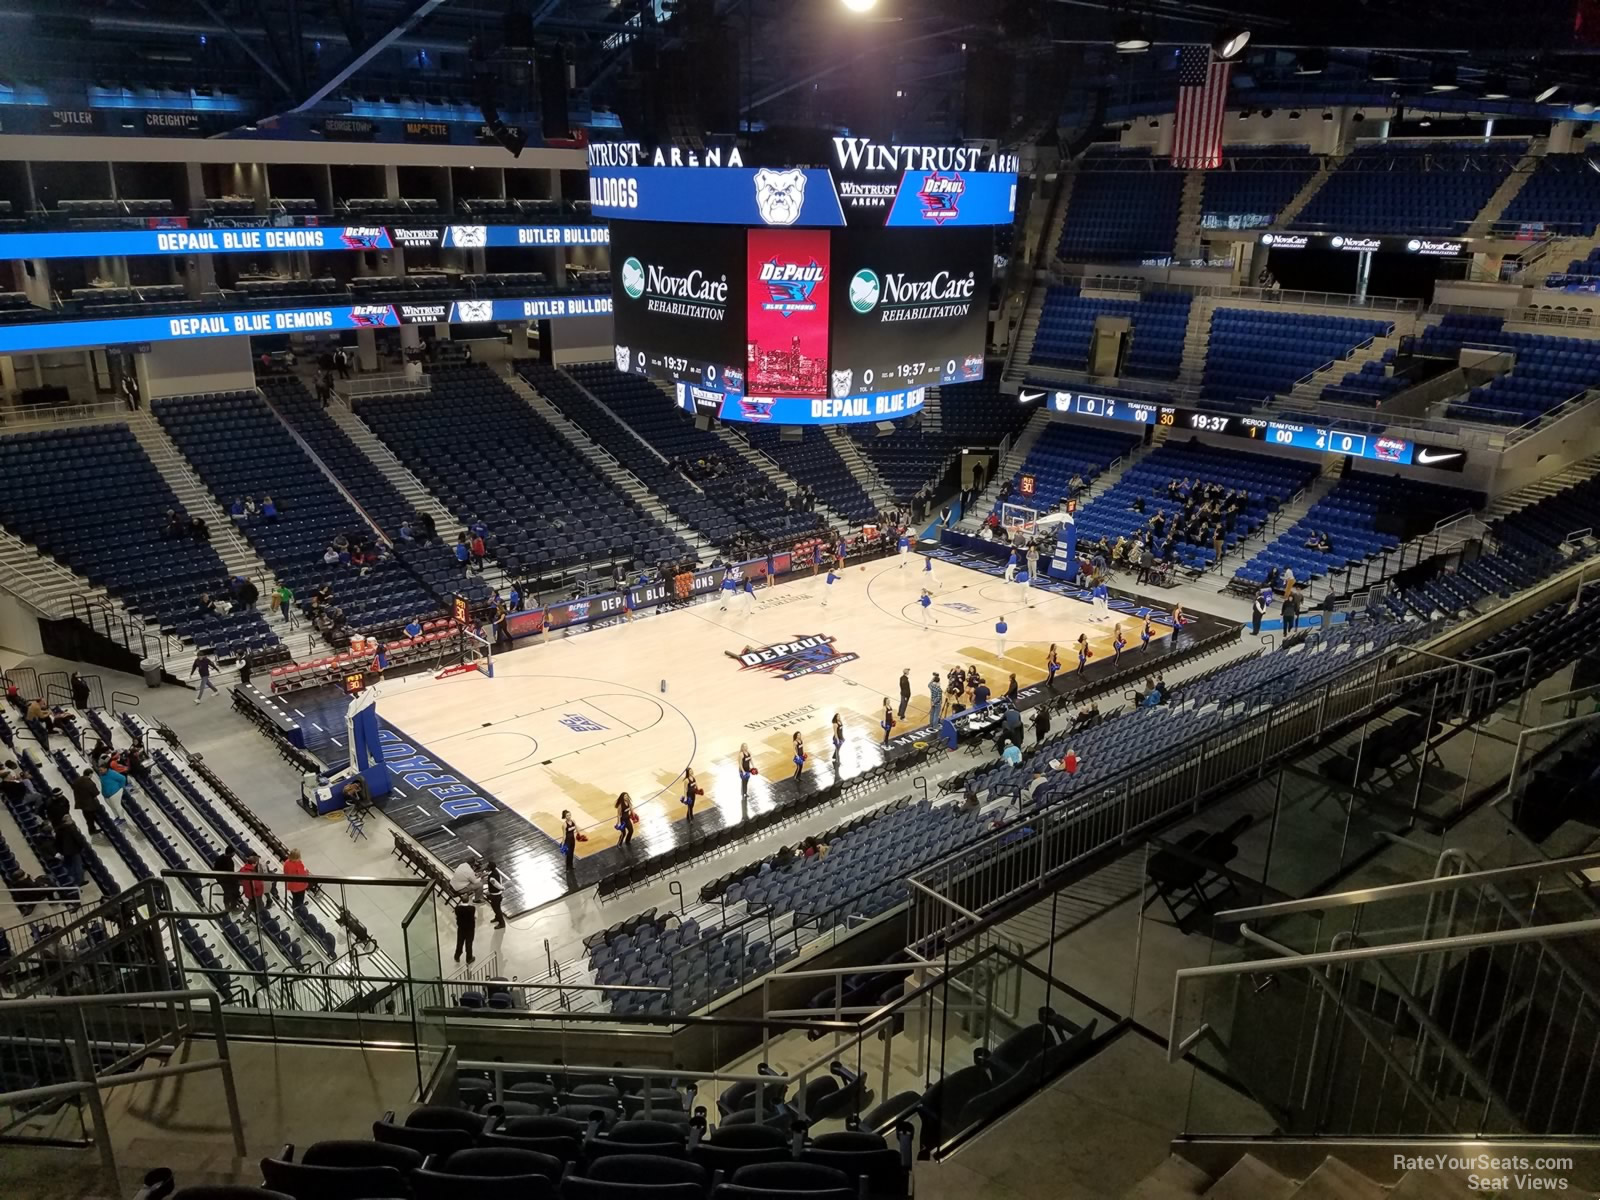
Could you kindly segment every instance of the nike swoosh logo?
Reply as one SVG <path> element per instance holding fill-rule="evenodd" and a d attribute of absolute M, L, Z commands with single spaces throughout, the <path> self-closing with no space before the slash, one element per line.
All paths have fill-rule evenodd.
<path fill-rule="evenodd" d="M 1448 452 L 1439 452 L 1428 450 L 1420 450 L 1417 455 L 1415 461 L 1419 465 L 1427 465 L 1454 460 L 1463 456 L 1463 452 L 1458 451 Z"/>
<path fill-rule="evenodd" d="M 1031 393 L 1025 390 L 1019 391 L 1019 401 L 1022 403 L 1029 403 L 1043 398 L 1045 393 L 1041 391 Z"/>

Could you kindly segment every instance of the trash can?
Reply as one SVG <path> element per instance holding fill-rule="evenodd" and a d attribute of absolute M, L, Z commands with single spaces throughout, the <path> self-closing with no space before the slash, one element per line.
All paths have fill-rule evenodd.
<path fill-rule="evenodd" d="M 147 658 L 140 663 L 141 670 L 147 687 L 154 688 L 161 686 L 162 680 L 162 664 L 160 660 L 155 658 Z"/>

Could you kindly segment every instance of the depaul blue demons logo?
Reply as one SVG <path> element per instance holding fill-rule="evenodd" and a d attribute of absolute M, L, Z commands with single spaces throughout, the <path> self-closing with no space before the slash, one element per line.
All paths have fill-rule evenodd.
<path fill-rule="evenodd" d="M 776 312 L 786 319 L 791 313 L 815 311 L 816 305 L 811 298 L 815 287 L 824 281 L 825 269 L 813 259 L 806 265 L 795 263 L 780 263 L 774 258 L 762 264 L 759 273 L 760 282 L 767 288 L 768 298 L 760 303 L 764 311 Z"/>
<path fill-rule="evenodd" d="M 961 174 L 954 172 L 943 175 L 936 171 L 928 175 L 918 196 L 923 206 L 922 215 L 924 219 L 931 220 L 940 225 L 959 215 L 959 201 L 965 190 L 965 184 Z"/>
<path fill-rule="evenodd" d="M 757 648 L 747 647 L 739 653 L 725 652 L 729 657 L 739 661 L 743 670 L 759 669 L 773 672 L 786 681 L 817 673 L 831 674 L 836 667 L 857 661 L 858 654 L 835 651 L 833 636 L 818 634 L 794 637 L 791 641 Z"/>

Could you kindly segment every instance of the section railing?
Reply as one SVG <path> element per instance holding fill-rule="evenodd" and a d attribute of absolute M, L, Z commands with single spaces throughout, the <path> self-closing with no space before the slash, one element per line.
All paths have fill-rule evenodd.
<path fill-rule="evenodd" d="M 1354 294 L 1267 288 L 1252 286 L 1154 281 L 1138 276 L 1092 275 L 1079 280 L 1083 288 L 1142 291 L 1148 290 L 1224 299 L 1247 300 L 1265 304 L 1284 305 L 1294 304 L 1343 309 L 1357 308 L 1420 315 L 1424 310 L 1425 304 L 1416 298 L 1376 296 L 1358 297 Z"/>
<path fill-rule="evenodd" d="M 0 1133 L 18 1141 L 30 1140 L 20 1129 L 36 1130 L 44 1117 L 79 1121 L 82 1141 L 96 1144 L 108 1177 L 115 1177 L 117 1162 L 102 1093 L 113 1087 L 214 1071 L 220 1073 L 235 1153 L 242 1158 L 246 1151 L 235 1080 L 218 995 L 205 989 L 162 989 L 113 995 L 52 996 L 0 1001 L 0 1039 L 6 1046 L 9 1079 L 33 1079 L 28 1086 L 0 1092 Z M 209 1032 L 216 1056 L 152 1066 L 148 1059 L 170 1056 L 199 1033 L 193 1014 L 198 1005 L 210 1010 Z M 129 1034 L 113 1030 L 109 1022 L 132 1009 L 151 1017 L 154 1033 Z M 91 1119 L 86 1127 L 80 1122 L 85 1108 Z M 65 1113 L 63 1105 L 76 1107 L 76 1113 Z"/>
<path fill-rule="evenodd" d="M 1600 993 L 1584 945 L 1600 928 L 1594 908 L 1572 903 L 1590 886 L 1582 873 L 1600 868 L 1600 854 L 1485 870 L 1459 850 L 1444 851 L 1435 878 L 1215 913 L 1211 962 L 1176 972 L 1168 1041 L 1169 1060 L 1188 1056 L 1224 1072 L 1250 1090 L 1288 1133 L 1321 1136 L 1556 1134 L 1592 1131 L 1600 1114 Z M 1188 1128 L 1195 1133 L 1238 1132 L 1211 1128 L 1216 1119 L 1192 1099 Z M 1389 842 L 1433 853 L 1433 849 L 1391 837 Z"/>
<path fill-rule="evenodd" d="M 385 373 L 381 374 L 366 374 L 347 379 L 336 381 L 336 390 L 348 399 L 360 396 L 369 396 L 394 393 L 426 392 L 431 390 L 431 376 L 420 373 Z"/>

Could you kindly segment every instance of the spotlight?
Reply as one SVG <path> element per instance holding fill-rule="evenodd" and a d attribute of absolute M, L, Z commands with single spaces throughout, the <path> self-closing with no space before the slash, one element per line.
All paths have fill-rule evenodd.
<path fill-rule="evenodd" d="M 1444 62 L 1436 65 L 1430 75 L 1430 90 L 1436 93 L 1452 92 L 1458 90 L 1457 71 L 1454 63 Z"/>
<path fill-rule="evenodd" d="M 1160 120 L 1157 118 L 1150 118 L 1147 125 L 1151 128 L 1160 128 Z"/>
<path fill-rule="evenodd" d="M 876 6 L 876 0 L 841 0 L 842 5 L 849 11 L 856 14 L 866 13 Z"/>
<path fill-rule="evenodd" d="M 1352 121 L 1357 123 L 1364 122 L 1365 118 L 1365 113 L 1359 110 L 1352 114 Z M 1332 120 L 1332 113 L 1324 113 L 1324 120 Z"/>
<path fill-rule="evenodd" d="M 1324 111 L 1322 114 L 1322 120 L 1331 122 L 1334 118 L 1332 111 Z M 1359 111 L 1355 116 L 1356 121 L 1363 119 Z"/>
<path fill-rule="evenodd" d="M 1574 111 L 1582 115 L 1591 115 L 1596 111 L 1597 107 L 1594 103 L 1588 102 L 1581 102 L 1573 105 Z"/>
<path fill-rule="evenodd" d="M 1114 44 L 1116 50 L 1121 53 L 1142 53 L 1149 50 L 1151 43 L 1143 23 L 1137 18 L 1127 18 L 1119 23 Z"/>
<path fill-rule="evenodd" d="M 1550 101 L 1560 90 L 1560 84 L 1551 84 L 1538 91 L 1534 97 L 1535 103 L 1542 103 Z"/>
<path fill-rule="evenodd" d="M 1264 108 L 1261 112 L 1261 116 L 1264 118 L 1269 118 L 1274 114 L 1274 110 L 1270 108 Z"/>
<path fill-rule="evenodd" d="M 1253 110 L 1245 109 L 1241 109 L 1238 114 L 1238 120 L 1242 121 L 1248 119 L 1252 114 Z"/>
<path fill-rule="evenodd" d="M 1249 43 L 1251 36 L 1249 31 L 1240 27 L 1235 26 L 1221 28 L 1212 44 L 1213 52 L 1218 59 L 1231 60 L 1239 56 Z"/>
<path fill-rule="evenodd" d="M 1431 126 L 1432 122 L 1430 118 L 1425 117 L 1418 121 L 1419 128 L 1420 127 L 1426 128 Z"/>
<path fill-rule="evenodd" d="M 1328 57 L 1326 51 L 1318 48 L 1310 48 L 1299 52 L 1294 70 L 1296 75 L 1302 76 L 1321 75 L 1325 70 L 1328 63 Z"/>
<path fill-rule="evenodd" d="M 1393 57 L 1382 55 L 1373 55 L 1369 64 L 1368 78 L 1375 82 L 1391 82 L 1399 79 L 1399 70 L 1397 61 Z"/>
<path fill-rule="evenodd" d="M 1290 120 L 1297 120 L 1301 119 L 1302 113 L 1298 110 L 1291 110 L 1288 115 Z"/>
<path fill-rule="evenodd" d="M 1492 73 L 1485 76 L 1483 84 L 1482 98 L 1489 100 L 1504 100 L 1510 98 L 1506 76 L 1500 73 Z"/>

